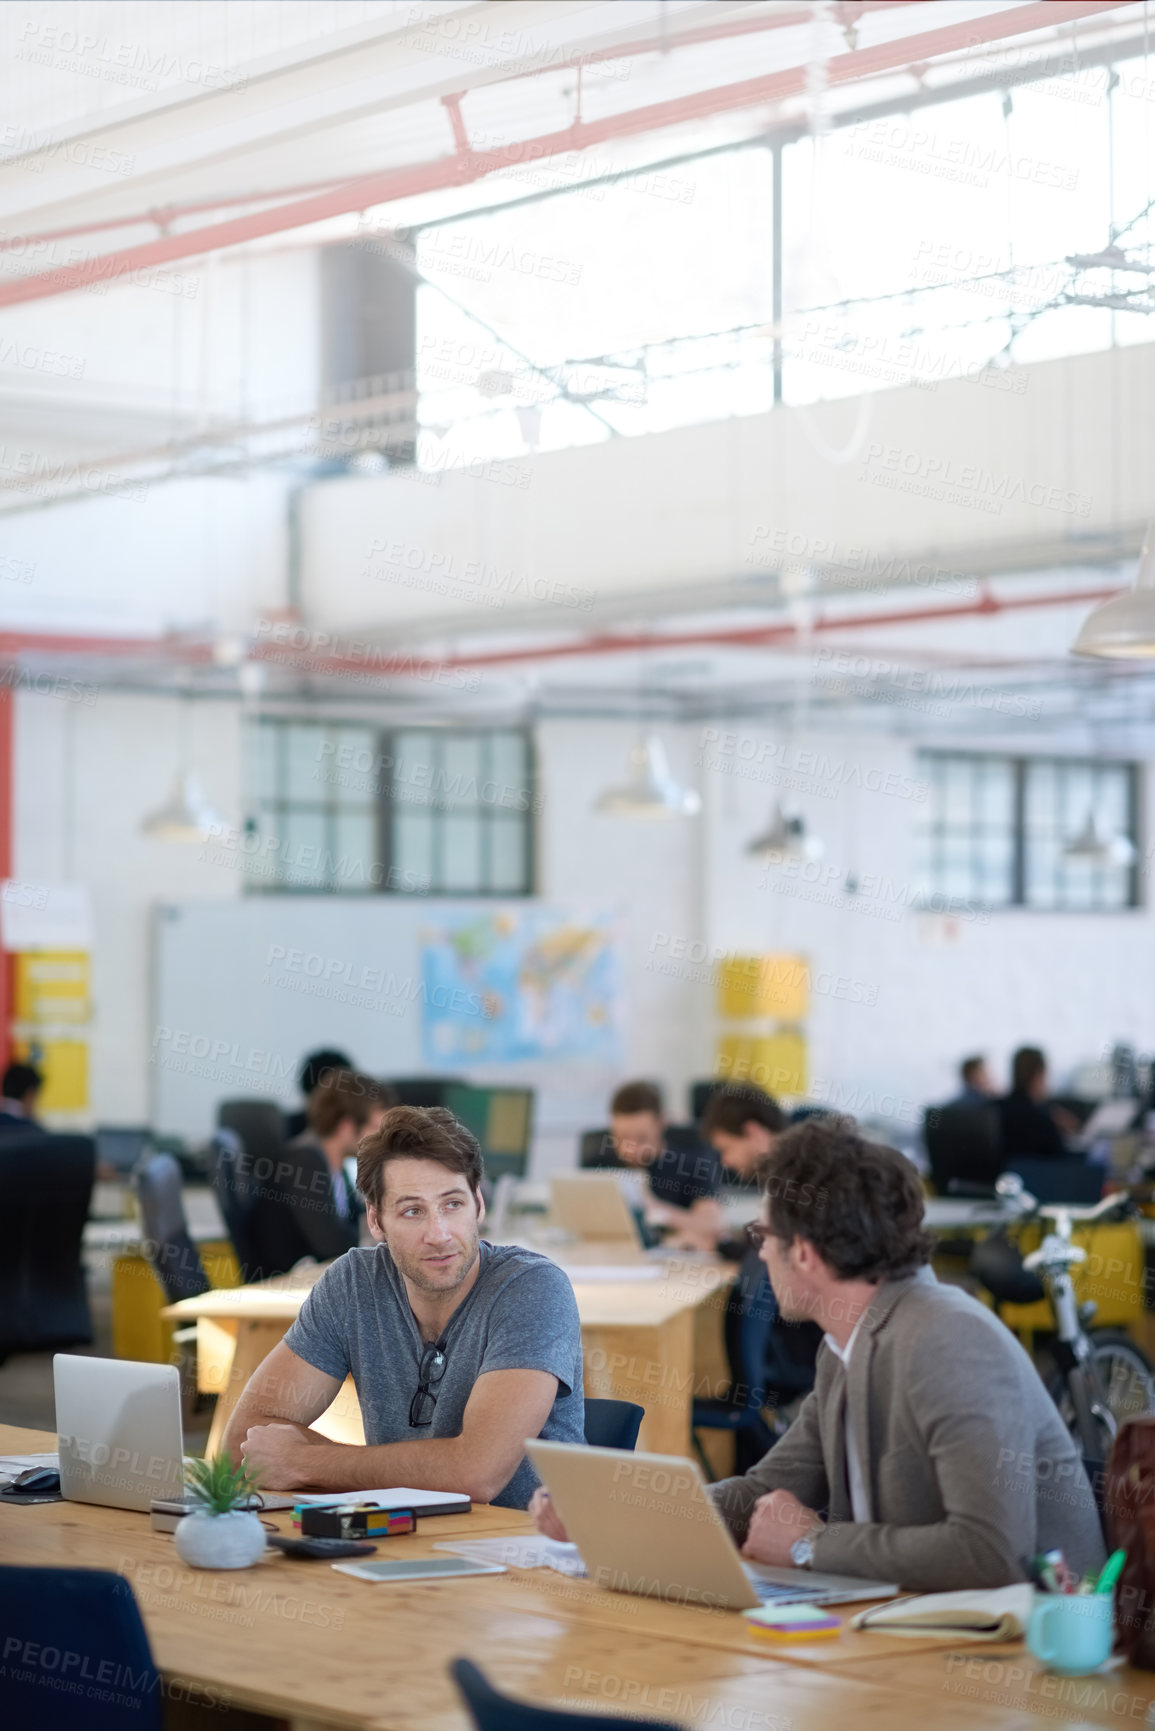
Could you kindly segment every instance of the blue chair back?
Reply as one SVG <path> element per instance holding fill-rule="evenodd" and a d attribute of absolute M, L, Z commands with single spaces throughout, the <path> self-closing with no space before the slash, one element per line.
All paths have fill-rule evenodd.
<path fill-rule="evenodd" d="M 145 1235 L 145 1249 L 170 1303 L 203 1294 L 211 1288 L 198 1251 L 188 1230 L 181 1192 L 180 1166 L 170 1154 L 156 1154 L 136 1169 L 134 1178 Z"/>
<path fill-rule="evenodd" d="M 214 1132 L 210 1147 L 210 1180 L 245 1280 L 260 1278 L 250 1223 L 260 1187 L 253 1174 L 253 1162 L 247 1157 L 244 1145 L 238 1133 L 228 1127 L 220 1127 Z"/>
<path fill-rule="evenodd" d="M 584 1422 L 585 1438 L 588 1445 L 627 1451 L 634 1451 L 645 1410 L 642 1406 L 623 1400 L 587 1398 L 584 1403 Z"/>
<path fill-rule="evenodd" d="M 495 1690 L 480 1669 L 469 1660 L 458 1658 L 450 1665 L 450 1674 L 465 1700 L 478 1731 L 684 1731 L 681 1727 L 669 1721 L 563 1710 L 515 1700 Z"/>
<path fill-rule="evenodd" d="M 0 1568 L 0 1650 L 5 1656 L 4 1674 L 0 1679 L 0 1721 L 10 1727 L 35 1727 L 37 1731 L 122 1731 L 130 1723 L 136 1731 L 161 1731 L 162 1690 L 141 1617 L 128 1580 L 108 1570 L 11 1566 Z"/>

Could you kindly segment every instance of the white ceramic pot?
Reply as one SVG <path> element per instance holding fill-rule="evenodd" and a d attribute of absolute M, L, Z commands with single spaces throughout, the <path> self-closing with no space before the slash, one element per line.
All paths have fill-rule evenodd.
<path fill-rule="evenodd" d="M 266 1534 L 258 1515 L 251 1512 L 235 1511 L 222 1515 L 199 1511 L 183 1516 L 174 1532 L 175 1547 L 183 1562 L 192 1567 L 220 1570 L 250 1567 L 262 1556 L 266 1548 Z"/>

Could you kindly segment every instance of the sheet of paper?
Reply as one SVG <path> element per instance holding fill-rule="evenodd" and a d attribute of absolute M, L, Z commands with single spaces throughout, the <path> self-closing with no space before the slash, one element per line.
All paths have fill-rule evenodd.
<path fill-rule="evenodd" d="M 460 1498 L 464 1503 L 470 1500 L 465 1493 L 396 1487 L 382 1489 L 294 1494 L 294 1503 L 317 1505 L 336 1502 L 376 1503 L 399 1507 L 413 1507 L 416 1511 Z"/>
<path fill-rule="evenodd" d="M 59 1462 L 57 1452 L 46 1453 L 0 1456 L 0 1480 L 9 1482 L 25 1469 L 36 1467 L 46 1467 L 58 1470 Z"/>
<path fill-rule="evenodd" d="M 508 1567 L 529 1569 L 547 1567 L 572 1578 L 586 1578 L 587 1572 L 576 1545 L 537 1536 L 512 1537 L 436 1543 L 434 1549 L 448 1551 L 474 1561 L 501 1563 Z"/>

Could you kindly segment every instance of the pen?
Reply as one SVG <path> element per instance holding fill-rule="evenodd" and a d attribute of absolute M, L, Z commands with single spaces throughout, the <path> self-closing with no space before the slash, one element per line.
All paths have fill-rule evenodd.
<path fill-rule="evenodd" d="M 1111 1554 L 1099 1576 L 1094 1591 L 1096 1595 L 1106 1595 L 1112 1592 L 1123 1570 L 1126 1560 L 1126 1551 L 1119 1549 Z"/>

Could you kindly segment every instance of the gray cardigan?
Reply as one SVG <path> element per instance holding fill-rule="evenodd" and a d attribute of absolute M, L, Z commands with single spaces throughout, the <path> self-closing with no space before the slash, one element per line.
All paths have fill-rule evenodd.
<path fill-rule="evenodd" d="M 756 1498 L 776 1488 L 787 1489 L 813 1510 L 829 1509 L 828 1526 L 814 1542 L 814 1568 L 895 1582 L 917 1592 L 998 1586 L 1025 1579 L 1024 1561 L 1046 1549 L 1060 1548 L 1077 1572 L 1099 1567 L 1105 1557 L 1100 1524 L 1080 1456 L 1025 1349 L 992 1312 L 958 1288 L 939 1283 L 928 1267 L 907 1278 L 881 1284 L 863 1319 L 847 1370 L 825 1343 L 820 1347 L 815 1388 L 784 1438 L 749 1473 L 712 1486 L 712 1493 L 737 1542 L 742 1543 Z M 855 1524 L 852 1517 L 845 1462 L 844 1403 L 847 1397 L 874 1521 Z"/>

